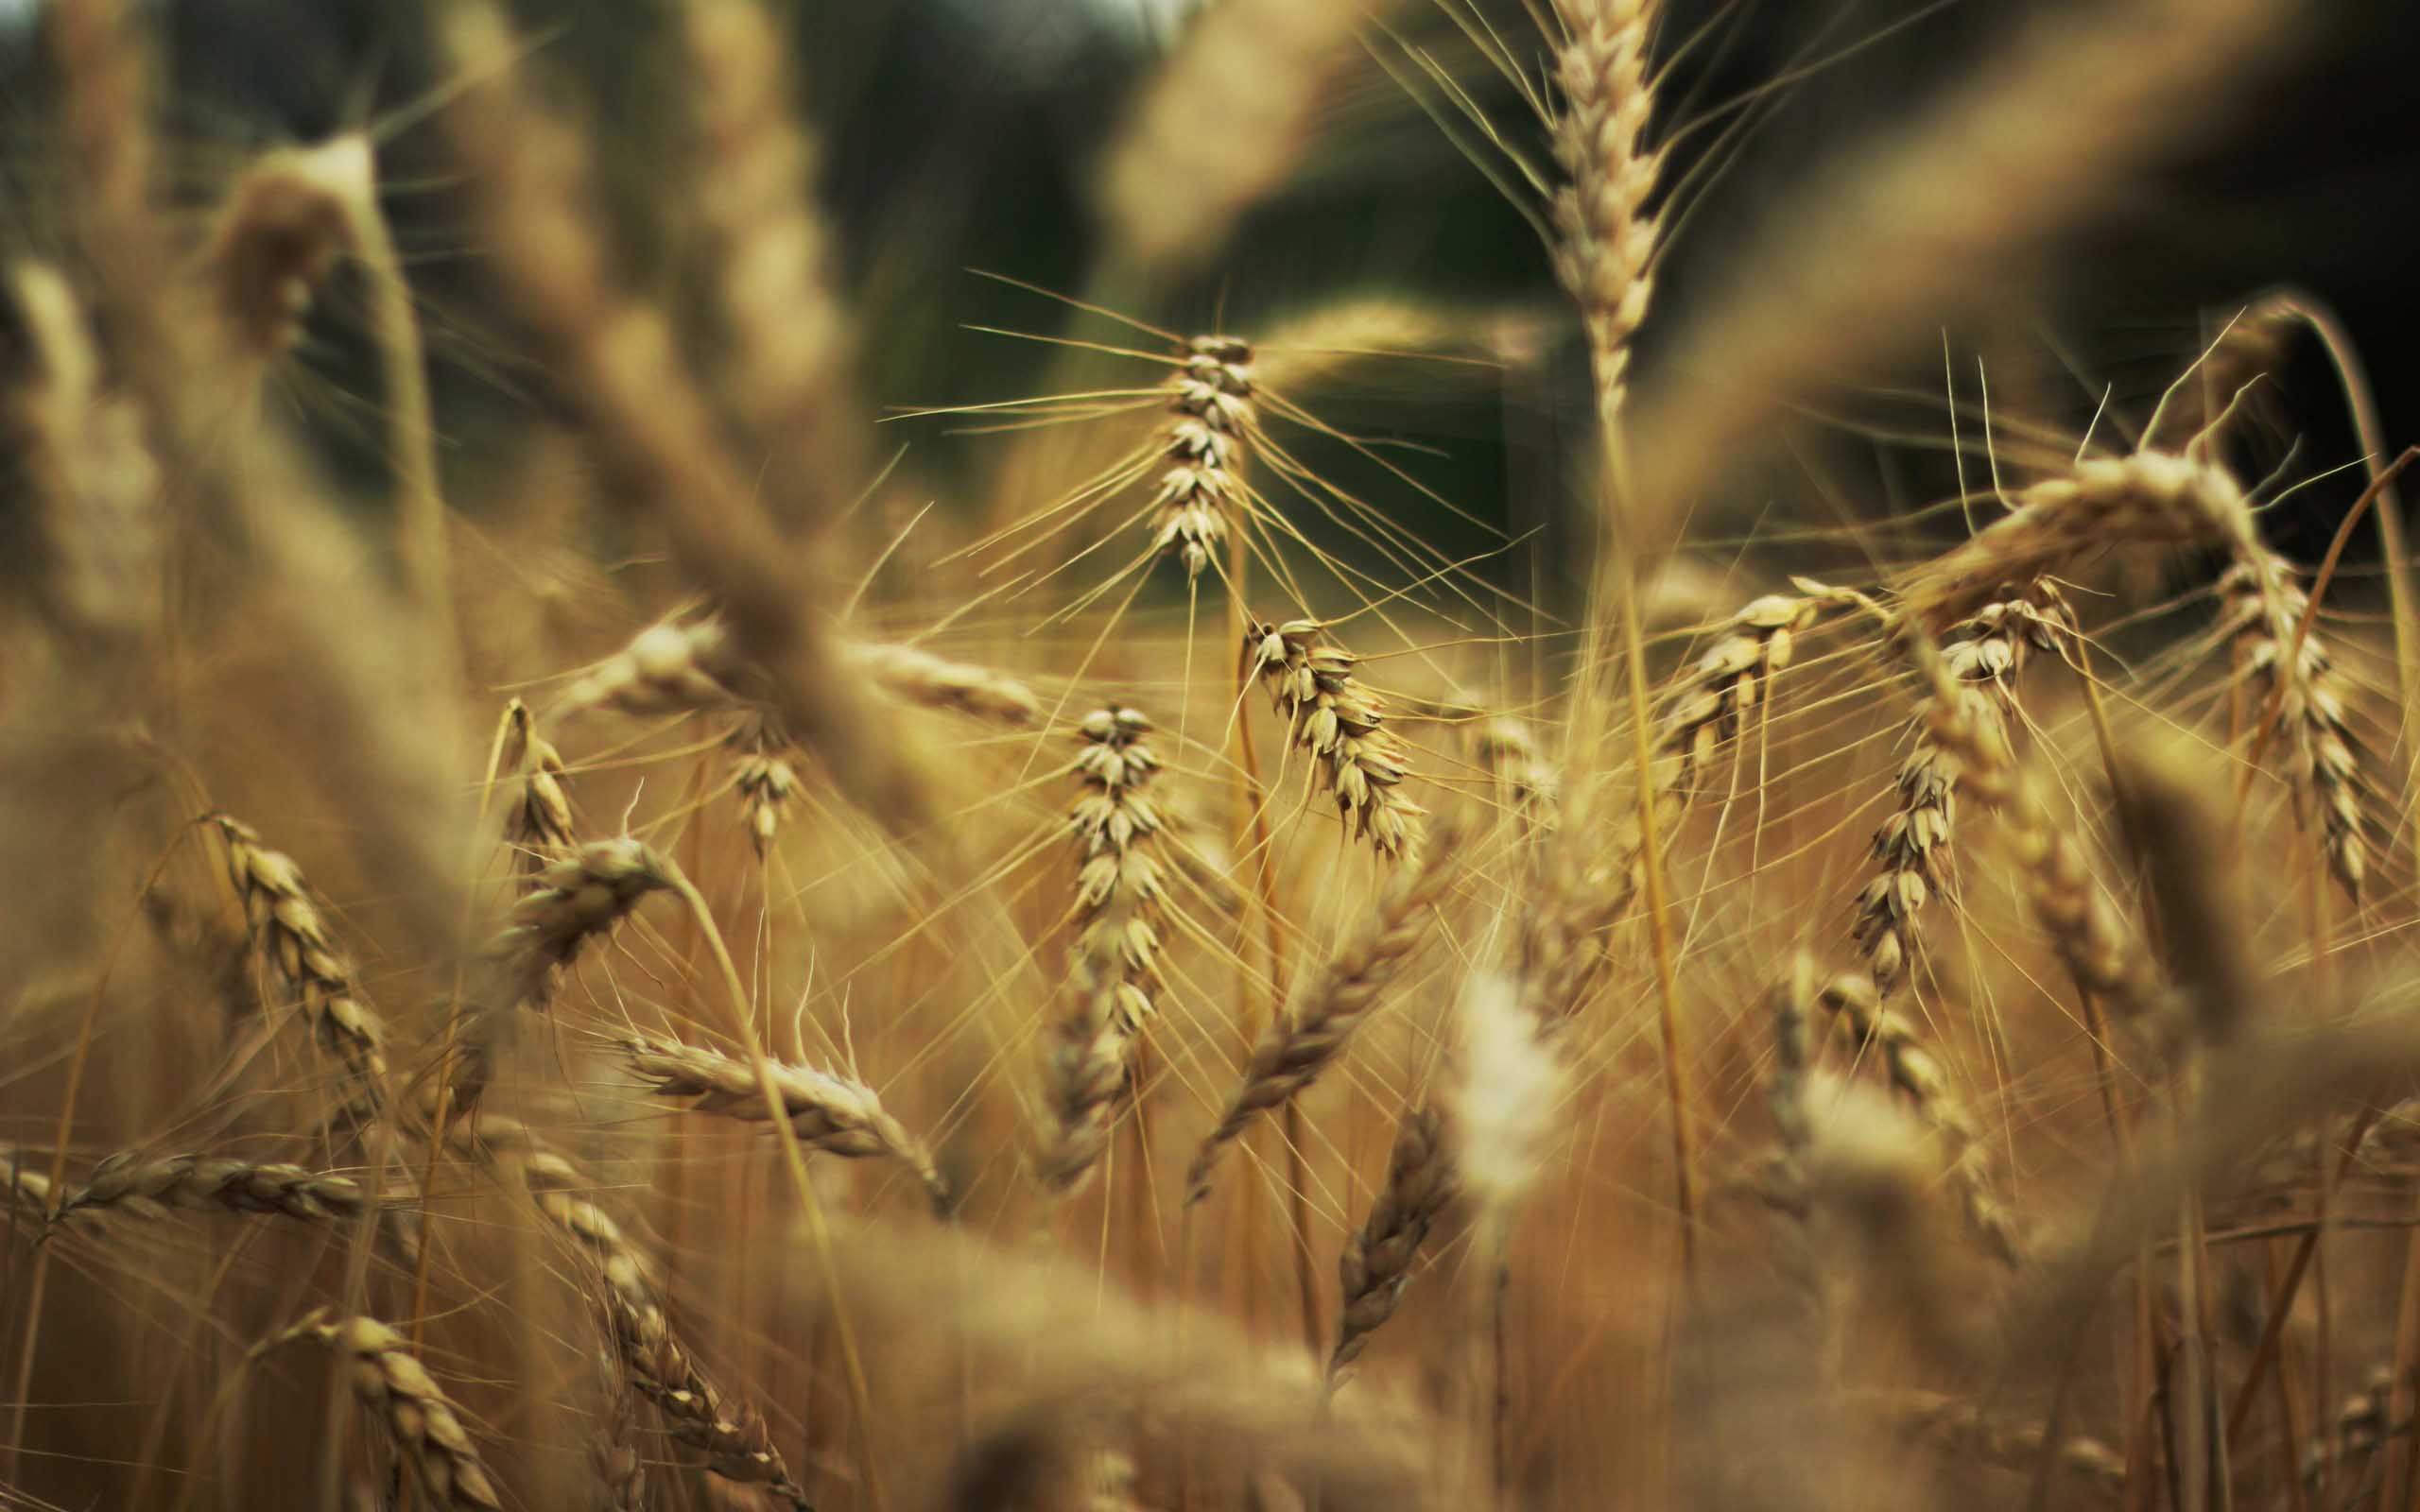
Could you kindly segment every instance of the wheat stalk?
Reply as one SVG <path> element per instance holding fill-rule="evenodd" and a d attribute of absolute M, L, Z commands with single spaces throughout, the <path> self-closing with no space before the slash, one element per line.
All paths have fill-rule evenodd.
<path fill-rule="evenodd" d="M 1271 1023 L 1256 1042 L 1242 1075 L 1213 1129 L 1202 1140 L 1189 1166 L 1185 1183 L 1187 1205 L 1199 1202 L 1210 1193 L 1210 1173 L 1221 1153 L 1255 1117 L 1285 1105 L 1320 1076 L 1341 1054 L 1352 1034 L 1381 1003 L 1384 991 L 1425 936 L 1429 913 L 1455 876 L 1449 833 L 1392 880 L 1365 928 L 1343 942 L 1303 995 L 1294 1011 Z"/>

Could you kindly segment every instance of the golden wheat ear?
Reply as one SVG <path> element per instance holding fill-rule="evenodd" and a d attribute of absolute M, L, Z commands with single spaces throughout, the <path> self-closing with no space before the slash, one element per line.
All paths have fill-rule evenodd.
<path fill-rule="evenodd" d="M 1367 1348 L 1372 1335 L 1394 1315 L 1415 1274 L 1423 1247 L 1458 1192 L 1458 1179 L 1442 1109 L 1436 1104 L 1422 1099 L 1408 1105 L 1399 1118 L 1385 1177 L 1361 1226 L 1349 1237 L 1339 1263 L 1341 1299 L 1338 1337 L 1326 1365 L 1330 1383 L 1336 1383 Z"/>
<path fill-rule="evenodd" d="M 346 1377 L 354 1393 L 388 1431 L 412 1472 L 416 1483 L 436 1507 L 461 1512 L 501 1512 L 504 1504 L 456 1405 L 431 1377 L 402 1333 L 373 1317 L 334 1315 L 323 1309 L 308 1315 L 268 1343 L 270 1349 L 308 1341 L 349 1363 Z"/>

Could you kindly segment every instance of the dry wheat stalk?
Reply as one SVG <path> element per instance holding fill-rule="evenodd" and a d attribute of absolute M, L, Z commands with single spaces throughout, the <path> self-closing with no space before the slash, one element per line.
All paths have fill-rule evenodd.
<path fill-rule="evenodd" d="M 1083 790 L 1068 819 L 1080 863 L 1066 1009 L 1053 1022 L 1046 1048 L 1045 1094 L 1050 1121 L 1037 1167 L 1046 1189 L 1064 1193 L 1083 1178 L 1106 1148 L 1116 1108 L 1127 1087 L 1133 1045 L 1154 1010 L 1151 995 L 1162 941 L 1157 920 L 1167 895 L 1155 843 L 1162 830 L 1161 812 L 1146 791 L 1161 762 L 1143 737 L 1153 728 L 1145 716 L 1132 708 L 1111 705 L 1087 715 L 1080 728 L 1080 749 L 1072 769 Z"/>
<path fill-rule="evenodd" d="M 1408 1105 L 1399 1121 L 1385 1180 L 1360 1228 L 1348 1240 L 1339 1263 L 1341 1296 L 1338 1339 L 1326 1366 L 1333 1382 L 1364 1351 L 1371 1335 L 1394 1314 L 1412 1278 L 1423 1244 L 1456 1194 L 1458 1180 L 1442 1112 L 1433 1103 L 1420 1101 Z"/>
<path fill-rule="evenodd" d="M 2230 473 L 2200 455 L 2139 451 L 2123 457 L 2089 459 L 2019 492 L 2013 511 L 1912 574 L 1901 590 L 1905 614 L 1936 639 L 2000 593 L 2006 583 L 2030 581 L 2061 572 L 2095 551 L 2125 544 L 2220 547 L 2238 556 L 2259 551 L 2250 502 Z"/>
<path fill-rule="evenodd" d="M 1560 243 L 1552 249 L 1556 274 L 1579 306 L 1587 335 L 1600 421 L 1608 439 L 1626 395 L 1631 341 L 1646 313 L 1651 291 L 1651 266 L 1659 240 L 1659 219 L 1647 209 L 1659 179 L 1662 154 L 1646 149 L 1645 139 L 1653 102 L 1646 55 L 1660 8 L 1658 0 L 1553 0 L 1563 36 L 1555 42 L 1553 76 L 1559 85 L 1563 109 L 1551 122 L 1553 153 L 1567 183 L 1553 194 L 1550 210 Z"/>
<path fill-rule="evenodd" d="M 42 569 L 36 585 L 37 602 L 64 633 L 120 642 L 137 637 L 158 618 L 157 581 L 162 527 L 158 474 L 136 405 L 101 388 L 101 362 L 75 294 L 60 272 L 46 264 L 26 261 L 11 268 L 9 283 L 37 368 L 32 381 L 11 400 L 4 432 L 15 441 L 28 481 Z"/>
<path fill-rule="evenodd" d="M 1281 626 L 1259 624 L 1248 630 L 1244 649 L 1253 673 L 1269 685 L 1277 709 L 1287 721 L 1291 743 L 1312 753 L 1326 775 L 1340 812 L 1357 837 L 1367 837 L 1381 854 L 1399 860 L 1421 850 L 1423 810 L 1396 791 L 1409 770 L 1408 752 L 1394 733 L 1383 728 L 1383 704 L 1354 677 L 1355 657 L 1339 646 L 1322 644 L 1323 626 L 1301 619 Z"/>
<path fill-rule="evenodd" d="M 860 452 L 861 419 L 851 384 L 854 351 L 848 313 L 835 286 L 836 254 L 832 236 L 810 198 L 819 153 L 788 100 L 785 76 L 794 53 L 788 37 L 759 0 L 698 0 L 682 8 L 685 37 L 700 86 L 692 98 L 702 138 L 695 193 L 701 218 L 718 247 L 719 300 L 731 336 L 731 389 L 756 435 L 772 453 L 766 472 L 782 479 L 771 500 L 781 511 L 823 513 L 824 494 L 864 472 Z"/>
<path fill-rule="evenodd" d="M 798 772 L 789 758 L 792 748 L 768 714 L 750 715 L 726 738 L 725 747 L 730 753 L 733 790 L 739 796 L 742 824 L 759 858 L 769 855 L 799 785 Z"/>
<path fill-rule="evenodd" d="M 1189 1205 L 1208 1195 L 1210 1173 L 1220 1154 L 1256 1116 L 1279 1108 L 1309 1085 L 1338 1059 L 1353 1032 L 1379 1004 L 1383 992 L 1424 937 L 1429 912 L 1454 877 L 1452 834 L 1444 833 L 1391 882 L 1368 925 L 1340 946 L 1289 1014 L 1272 1022 L 1260 1038 L 1218 1123 L 1200 1144 L 1185 1179 Z"/>
<path fill-rule="evenodd" d="M 132 1151 L 120 1151 L 96 1163 L 83 1185 L 63 1196 L 53 1218 L 61 1223 L 76 1213 L 95 1210 L 118 1211 L 147 1218 L 165 1217 L 172 1210 L 217 1208 L 243 1213 L 282 1215 L 307 1222 L 327 1222 L 359 1215 L 373 1204 L 359 1180 L 332 1172 L 317 1172 L 288 1163 L 183 1154 L 145 1160 Z"/>
<path fill-rule="evenodd" d="M 949 1211 L 951 1197 L 927 1151 L 882 1105 L 874 1090 L 852 1078 L 794 1062 L 772 1060 L 767 1067 L 803 1147 L 846 1158 L 891 1158 L 906 1165 L 925 1187 L 938 1211 Z M 709 1048 L 632 1036 L 622 1046 L 628 1064 L 662 1097 L 689 1099 L 689 1110 L 747 1122 L 767 1123 L 769 1114 L 752 1063 Z"/>
<path fill-rule="evenodd" d="M 1246 488 L 1240 472 L 1245 445 L 1254 420 L 1251 345 L 1239 338 L 1204 335 L 1189 341 L 1186 356 L 1169 382 L 1173 418 L 1164 432 L 1167 463 L 1154 501 L 1153 548 L 1180 554 L 1190 578 L 1198 576 L 1216 558 L 1231 528 L 1231 516 L 1242 507 Z"/>
<path fill-rule="evenodd" d="M 337 1353 L 350 1363 L 349 1383 L 355 1395 L 380 1418 L 411 1467 L 415 1480 L 436 1507 L 481 1512 L 500 1512 L 503 1503 L 452 1401 L 428 1374 L 401 1332 L 368 1316 L 336 1316 L 320 1308 L 270 1342 L 272 1348 L 307 1340 Z"/>
<path fill-rule="evenodd" d="M 2019 1263 L 2025 1251 L 2016 1218 L 1990 1190 L 1979 1131 L 1952 1091 L 1947 1075 L 1922 1042 L 1912 1022 L 1883 1005 L 1881 996 L 1868 978 L 1843 973 L 1826 983 L 1815 999 L 1824 1009 L 1847 1024 L 1859 1056 L 1869 1049 L 1879 1052 L 1892 1083 L 1908 1100 L 1921 1122 L 1940 1135 L 1966 1225 L 1996 1258 L 2012 1265 Z"/>
<path fill-rule="evenodd" d="M 1956 804 L 1962 771 L 1958 759 L 1930 735 L 1927 714 L 1915 719 L 1914 745 L 1897 778 L 1898 806 L 1876 832 L 1871 849 L 1882 868 L 1859 896 L 1853 934 L 1876 986 L 1886 997 L 1906 981 L 1916 917 L 1946 881 L 1939 861 L 1954 838 Z M 1970 718 L 1996 724 L 2006 740 L 2010 714 L 2017 708 L 2014 680 L 2031 650 L 2053 651 L 2075 631 L 2072 611 L 2054 583 L 2041 579 L 1987 604 L 1955 628 L 1941 657 Z"/>
<path fill-rule="evenodd" d="M 2236 674 L 2258 694 L 2262 709 L 2273 698 L 2279 737 L 2285 748 L 2285 778 L 2302 812 L 2319 809 L 2325 852 L 2332 872 L 2352 898 L 2360 900 L 2366 872 L 2361 781 L 2354 737 L 2346 720 L 2344 681 L 2335 671 L 2325 640 L 2317 628 L 2302 629 L 2311 606 L 2291 564 L 2262 547 L 2242 553 L 2220 581 L 2222 632 L 2232 635 Z"/>
<path fill-rule="evenodd" d="M 244 904 L 254 944 L 280 991 L 295 995 L 318 1040 L 338 1057 L 348 1069 L 375 1086 L 384 1082 L 387 1068 L 381 1048 L 385 1026 L 361 994 L 350 958 L 337 944 L 298 866 L 285 853 L 268 849 L 251 827 L 224 814 L 211 818 L 227 845 L 229 873 Z"/>

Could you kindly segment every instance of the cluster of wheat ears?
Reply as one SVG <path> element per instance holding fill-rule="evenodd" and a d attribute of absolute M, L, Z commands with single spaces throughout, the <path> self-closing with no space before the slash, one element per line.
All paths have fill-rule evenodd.
<path fill-rule="evenodd" d="M 697 277 L 670 294 L 627 274 L 546 59 L 484 0 L 430 7 L 436 120 L 505 329 L 496 361 L 561 400 L 495 464 L 448 463 L 373 131 L 266 152 L 194 195 L 167 187 L 149 42 L 126 0 L 53 0 L 40 13 L 54 203 L 6 271 L 7 605 L 0 629 L 0 1506 L 1264 1508 L 1914 1505 L 2418 1507 L 2420 972 L 2406 959 L 2419 644 L 2393 475 L 2345 335 L 2308 300 L 2260 301 L 2180 368 L 2156 409 L 2066 437 L 1996 418 L 1964 530 L 1869 512 L 1801 544 L 1743 537 L 1736 463 L 1785 413 L 2026 285 L 2043 249 L 2208 112 L 2284 28 L 2264 0 L 2111 0 L 2016 33 L 1976 78 L 1778 207 L 1651 363 L 1631 363 L 1671 229 L 1655 0 L 1551 0 L 1520 20 L 1449 0 L 1458 60 L 1344 0 L 1228 0 L 1202 9 L 1100 156 L 1101 286 L 1069 310 L 1062 392 L 959 398 L 1003 455 L 995 496 L 925 510 L 884 464 L 777 23 L 755 0 L 680 0 L 686 170 L 671 187 Z M 1591 547 L 1580 613 L 1561 618 L 1406 523 L 1494 507 L 1429 495 L 1416 467 L 1326 424 L 1288 391 L 1422 325 L 1400 309 L 1314 312 L 1299 331 L 1176 336 L 1144 321 L 1299 159 L 1339 71 L 1376 61 L 1499 173 L 1580 318 L 1596 439 L 1557 488 Z M 2333 353 L 2367 454 L 2290 490 L 2230 462 L 2236 401 L 2289 336 Z M 379 477 L 341 488 L 278 392 L 306 330 L 350 319 L 373 353 Z M 2282 558 L 2262 517 L 2327 493 L 2346 513 L 2325 561 Z M 1366 488 L 1315 469 L 1311 442 L 1371 462 Z M 1711 562 L 1725 601 L 1674 588 Z"/>

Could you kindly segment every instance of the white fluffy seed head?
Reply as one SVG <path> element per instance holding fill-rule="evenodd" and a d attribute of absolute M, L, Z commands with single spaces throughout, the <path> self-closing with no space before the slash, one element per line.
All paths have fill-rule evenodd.
<path fill-rule="evenodd" d="M 1463 1186 L 1483 1207 L 1499 1213 L 1511 1208 L 1534 1181 L 1563 1091 L 1564 1069 L 1539 1038 L 1535 1020 L 1521 1007 L 1516 983 L 1501 973 L 1481 971 L 1467 981 L 1460 1004 L 1464 1043 L 1462 1073 L 1454 1101 Z"/>

